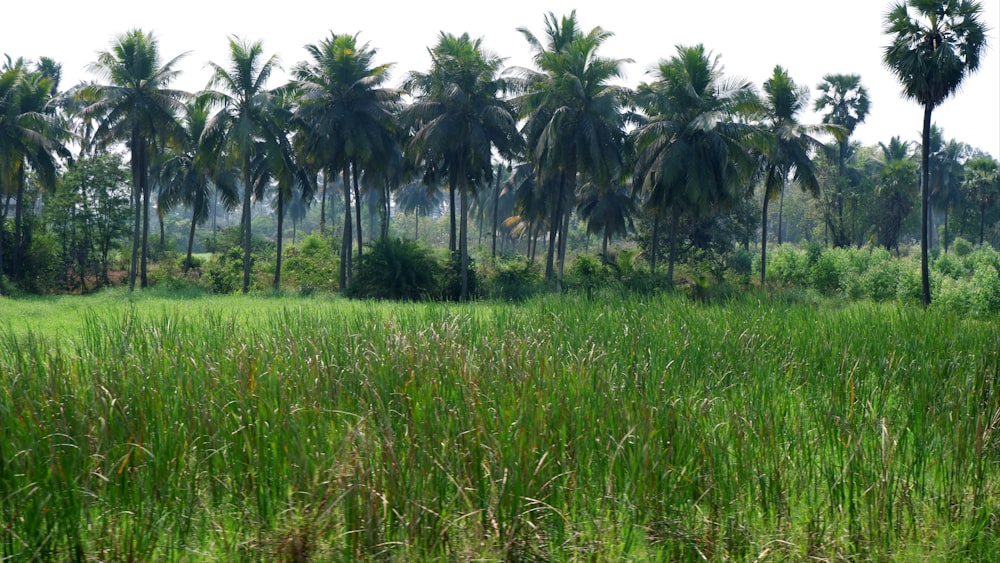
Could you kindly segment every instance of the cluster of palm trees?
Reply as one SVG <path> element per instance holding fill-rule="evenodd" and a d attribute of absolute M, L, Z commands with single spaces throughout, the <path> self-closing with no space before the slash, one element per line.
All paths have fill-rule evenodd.
<path fill-rule="evenodd" d="M 481 40 L 442 32 L 430 51 L 431 69 L 408 74 L 399 88 L 388 87 L 391 65 L 374 63 L 376 50 L 353 35 L 334 35 L 306 47 L 310 59 L 294 66 L 288 84 L 268 87 L 278 58 L 265 55 L 262 43 L 230 37 L 228 62 L 210 65 L 213 77 L 205 90 L 194 95 L 170 88 L 182 56 L 163 62 L 154 35 L 137 29 L 126 32 L 90 67 L 104 82 L 82 85 L 58 97 L 51 77 L 9 63 L 0 83 L 1 194 L 19 193 L 17 180 L 27 164 L 48 182 L 54 174 L 64 134 L 45 113 L 46 100 L 60 98 L 75 118 L 80 154 L 124 143 L 132 160 L 134 220 L 129 287 L 146 286 L 151 185 L 159 187 L 158 211 L 185 205 L 192 213 L 187 265 L 196 226 L 207 218 L 213 196 L 242 211 L 243 292 L 250 290 L 252 204 L 269 192 L 277 208 L 278 255 L 274 283 L 280 284 L 282 220 L 290 200 L 326 203 L 331 178 L 341 176 L 345 211 L 340 252 L 340 284 L 350 286 L 355 256 L 364 252 L 361 228 L 362 191 L 377 194 L 385 237 L 391 197 L 414 209 L 420 207 L 419 185 L 447 185 L 450 215 L 449 249 L 459 257 L 462 296 L 468 295 L 470 198 L 492 184 L 498 198 L 504 162 L 510 171 L 505 187 L 517 203 L 506 223 L 533 239 L 546 230 L 545 278 L 562 283 L 570 218 L 574 210 L 605 240 L 630 228 L 632 213 L 645 212 L 654 225 L 650 261 L 654 268 L 662 221 L 669 235 L 668 276 L 672 277 L 679 219 L 720 212 L 761 190 L 765 234 L 769 203 L 794 182 L 812 194 L 820 189 L 812 159 L 823 133 L 838 141 L 841 177 L 851 134 L 868 113 L 868 95 L 856 74 L 825 76 L 815 108 L 826 111 L 823 124 L 804 125 L 799 118 L 808 103 L 808 91 L 778 65 L 759 93 L 749 81 L 724 76 L 718 57 L 700 45 L 681 47 L 651 70 L 651 79 L 633 90 L 619 85 L 626 60 L 603 57 L 599 49 L 612 34 L 598 26 L 584 33 L 574 13 L 561 17 L 547 14 L 542 35 L 519 29 L 534 51 L 534 68 L 503 69 L 504 59 L 486 50 Z M 984 38 L 975 35 L 979 5 L 969 0 L 908 0 L 888 14 L 886 32 L 896 36 L 884 59 L 904 83 L 904 92 L 926 106 L 925 118 L 977 65 Z M 836 186 L 826 221 L 835 241 L 843 239 L 842 195 Z M 761 244 L 761 280 L 766 279 L 766 235 Z M 498 204 L 493 202 L 493 230 L 498 230 Z M 16 109 L 6 96 L 21 90 Z M 955 60 L 940 55 L 945 45 Z M 35 101 L 28 83 L 40 92 Z"/>

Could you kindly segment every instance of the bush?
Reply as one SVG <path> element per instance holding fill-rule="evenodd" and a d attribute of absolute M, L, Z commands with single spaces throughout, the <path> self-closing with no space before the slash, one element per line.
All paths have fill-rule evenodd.
<path fill-rule="evenodd" d="M 442 269 L 430 250 L 415 242 L 396 238 L 384 238 L 372 244 L 358 265 L 357 271 L 347 292 L 350 297 L 417 301 L 441 298 Z"/>
<path fill-rule="evenodd" d="M 934 260 L 933 265 L 935 270 L 944 276 L 956 280 L 961 279 L 965 274 L 965 267 L 962 260 L 961 260 L 953 254 L 942 253 Z"/>
<path fill-rule="evenodd" d="M 243 280 L 243 251 L 238 247 L 231 247 L 225 252 L 215 256 L 209 262 L 206 269 L 201 278 L 201 284 L 207 290 L 214 293 L 229 294 L 242 290 Z"/>
<path fill-rule="evenodd" d="M 838 292 L 841 288 L 841 281 L 845 276 L 846 261 L 843 250 L 834 248 L 825 248 L 816 254 L 810 269 L 810 275 L 813 287 L 821 292 L 829 294 Z"/>
<path fill-rule="evenodd" d="M 570 267 L 570 275 L 567 281 L 569 286 L 581 288 L 585 291 L 588 297 L 592 297 L 594 289 L 607 285 L 611 278 L 611 271 L 602 261 L 599 257 L 591 255 L 586 255 L 580 254 L 574 261 Z"/>
<path fill-rule="evenodd" d="M 509 301 L 520 301 L 537 294 L 540 290 L 542 277 L 540 267 L 524 260 L 513 260 L 497 259 L 491 263 L 490 267 L 483 273 L 482 282 L 483 294 L 491 298 Z"/>
<path fill-rule="evenodd" d="M 961 258 L 970 255 L 974 249 L 973 245 L 968 241 L 960 237 L 956 237 L 952 244 L 952 249 L 955 255 Z"/>
<path fill-rule="evenodd" d="M 785 284 L 804 285 L 809 281 L 809 265 L 807 256 L 805 252 L 790 244 L 784 244 L 774 249 L 769 258 L 767 270 L 771 274 L 771 279 Z"/>
<path fill-rule="evenodd" d="M 316 235 L 309 235 L 302 240 L 297 247 L 289 248 L 284 254 L 282 273 L 283 284 L 288 286 L 297 287 L 300 292 L 307 294 L 317 291 L 334 291 L 338 288 L 339 280 L 339 257 L 335 256 L 333 250 L 333 240 Z"/>
<path fill-rule="evenodd" d="M 898 260 L 884 260 L 876 263 L 861 276 L 860 286 L 862 295 L 875 301 L 886 301 L 897 297 L 900 270 Z M 919 283 L 919 276 L 917 282 Z"/>

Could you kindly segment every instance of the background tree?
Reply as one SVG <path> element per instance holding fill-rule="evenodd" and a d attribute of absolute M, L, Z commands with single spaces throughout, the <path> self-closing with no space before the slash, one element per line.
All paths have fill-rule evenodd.
<path fill-rule="evenodd" d="M 299 98 L 296 120 L 304 131 L 306 152 L 311 154 L 310 158 L 323 167 L 326 175 L 342 172 L 345 213 L 341 252 L 340 279 L 341 288 L 346 289 L 351 283 L 353 232 L 351 212 L 353 187 L 359 255 L 362 247 L 360 200 L 360 175 L 362 170 L 378 161 L 387 159 L 397 146 L 393 133 L 393 110 L 402 92 L 384 86 L 390 77 L 391 63 L 375 65 L 374 61 L 377 51 L 366 43 L 358 45 L 357 36 L 331 34 L 330 38 L 305 46 L 311 60 L 298 64 L 294 70 Z"/>
<path fill-rule="evenodd" d="M 659 217 L 670 212 L 670 250 L 667 277 L 672 280 L 678 227 L 681 215 L 686 213 L 694 217 L 736 199 L 738 189 L 748 178 L 752 163 L 746 148 L 748 139 L 754 132 L 741 117 L 741 111 L 756 106 L 752 85 L 743 79 L 724 79 L 719 59 L 700 45 L 692 47 L 678 46 L 676 56 L 661 62 L 653 71 L 656 81 L 639 85 L 635 101 L 645 115 L 633 136 L 637 154 L 634 175 L 635 188 L 644 194 L 645 205 L 654 218 L 651 264 L 655 267 Z"/>
<path fill-rule="evenodd" d="M 631 60 L 601 57 L 597 51 L 613 34 L 597 26 L 585 34 L 579 28 L 575 11 L 559 20 L 551 12 L 545 17 L 545 44 L 526 28 L 518 28 L 531 47 L 536 70 L 522 69 L 524 93 L 518 101 L 520 117 L 525 120 L 522 131 L 526 138 L 529 159 L 533 164 L 537 184 L 549 200 L 549 244 L 544 275 L 550 280 L 555 276 L 557 287 L 561 289 L 570 216 L 576 194 L 578 174 L 585 174 L 591 182 L 608 187 L 620 175 L 623 165 L 624 118 L 621 112 L 627 90 L 612 83 L 623 76 L 623 65 Z M 554 272 L 554 256 L 558 252 L 558 271 Z"/>
<path fill-rule="evenodd" d="M 210 90 L 206 95 L 222 108 L 206 123 L 206 142 L 212 151 L 225 151 L 238 163 L 242 179 L 242 199 L 241 226 L 243 237 L 243 276 L 242 293 L 249 293 L 250 286 L 252 229 L 251 220 L 252 197 L 254 182 L 254 160 L 265 145 L 261 139 L 277 139 L 285 134 L 275 117 L 275 107 L 272 90 L 267 89 L 267 82 L 279 62 L 275 55 L 265 58 L 261 41 L 251 42 L 233 36 L 229 42 L 229 59 L 227 68 L 214 63 L 208 63 L 213 73 L 209 85 Z"/>
<path fill-rule="evenodd" d="M 884 32 L 891 36 L 891 44 L 884 49 L 883 62 L 902 84 L 904 96 L 924 106 L 921 151 L 921 270 L 923 302 L 926 307 L 931 301 L 928 258 L 930 173 L 929 158 L 931 121 L 933 110 L 956 91 L 967 75 L 979 69 L 980 58 L 986 46 L 986 26 L 981 22 L 982 3 L 972 0 L 908 0 L 894 4 L 886 16 Z"/>
<path fill-rule="evenodd" d="M 992 157 L 983 155 L 969 160 L 965 165 L 965 176 L 962 187 L 966 194 L 967 198 L 975 204 L 980 214 L 979 227 L 979 245 L 984 244 L 986 213 L 995 203 L 1000 194 L 1000 164 Z"/>
<path fill-rule="evenodd" d="M 844 219 L 845 189 L 850 182 L 846 167 L 850 145 L 850 138 L 857 126 L 865 121 L 870 109 L 870 100 L 866 89 L 861 83 L 860 76 L 855 74 L 827 74 L 816 88 L 821 92 L 814 105 L 816 111 L 826 111 L 822 122 L 839 126 L 845 131 L 843 137 L 837 141 L 837 152 L 838 174 L 832 196 L 832 210 L 827 212 L 826 220 L 834 246 L 841 247 L 849 245 L 852 240 Z"/>
<path fill-rule="evenodd" d="M 881 144 L 881 168 L 876 186 L 879 208 L 876 225 L 880 244 L 890 251 L 899 252 L 899 238 L 904 220 L 911 210 L 916 198 L 916 189 L 918 185 L 918 165 L 911 156 L 909 143 L 901 141 L 899 137 L 893 137 L 888 145 Z"/>
<path fill-rule="evenodd" d="M 446 175 L 450 186 L 455 188 L 460 198 L 458 246 L 460 262 L 460 299 L 468 298 L 469 291 L 468 213 L 470 196 L 483 183 L 493 179 L 492 157 L 494 149 L 503 157 L 512 158 L 522 145 L 513 108 L 502 96 L 508 84 L 498 76 L 504 59 L 484 50 L 481 39 L 471 39 L 468 34 L 457 36 L 442 32 L 436 45 L 430 50 L 431 68 L 428 73 L 411 73 L 405 86 L 415 97 L 414 103 L 403 111 L 404 122 L 414 131 L 406 150 L 411 161 L 422 163 L 425 168 Z"/>

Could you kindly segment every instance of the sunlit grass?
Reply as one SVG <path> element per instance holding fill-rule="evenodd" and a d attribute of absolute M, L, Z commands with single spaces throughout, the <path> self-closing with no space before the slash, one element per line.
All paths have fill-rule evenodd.
<path fill-rule="evenodd" d="M 211 297 L 170 299 L 108 294 L 92 298 L 5 303 L 0 331 L 0 559 L 274 559 L 617 560 L 896 559 L 987 559 L 998 551 L 1000 383 L 997 379 L 1000 324 L 892 305 L 853 304 L 830 308 L 745 299 L 706 306 L 671 297 L 621 299 L 605 302 L 549 296 L 520 305 L 379 304 L 329 299 Z"/>

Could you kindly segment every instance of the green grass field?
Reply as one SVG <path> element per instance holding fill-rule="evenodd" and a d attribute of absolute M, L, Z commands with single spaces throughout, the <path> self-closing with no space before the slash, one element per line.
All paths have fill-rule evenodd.
<path fill-rule="evenodd" d="M 748 296 L 728 303 L 700 304 L 671 296 L 596 301 L 552 295 L 517 305 L 373 304 L 330 298 L 205 297 L 189 300 L 109 294 L 0 303 L 0 560 L 203 561 L 207 560 L 570 561 L 992 560 L 1000 550 L 1000 324 L 898 305 L 853 304 L 821 307 Z"/>

